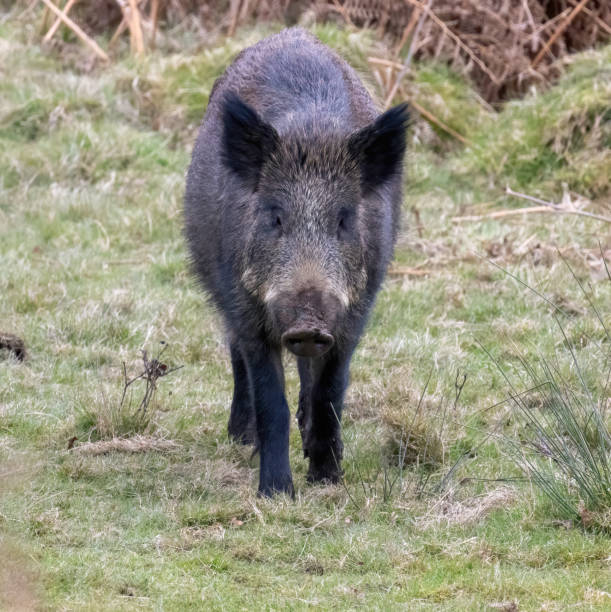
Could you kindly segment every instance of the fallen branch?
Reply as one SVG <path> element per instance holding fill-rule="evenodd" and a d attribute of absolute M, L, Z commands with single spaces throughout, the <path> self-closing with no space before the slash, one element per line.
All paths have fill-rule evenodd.
<path fill-rule="evenodd" d="M 454 217 L 452 220 L 453 223 L 474 222 L 489 219 L 494 219 L 524 214 L 539 213 L 574 214 L 596 219 L 604 222 L 611 223 L 611 219 L 603 216 L 591 214 L 584 211 L 558 208 L 552 208 L 548 206 L 536 206 L 517 209 L 506 210 L 498 211 L 482 215 L 477 215 Z"/>
<path fill-rule="evenodd" d="M 493 219 L 531 213 L 537 213 L 554 212 L 554 210 L 544 206 L 539 206 L 537 207 L 530 207 L 518 209 L 504 210 L 481 215 L 471 215 L 454 217 L 452 220 L 453 223 L 472 222 L 488 219 Z"/>
<path fill-rule="evenodd" d="M 79 26 L 52 3 L 51 0 L 42 0 L 42 2 L 84 42 L 105 62 L 109 62 L 109 57 L 94 40 L 87 35 Z"/>
<path fill-rule="evenodd" d="M 574 208 L 570 208 L 532 196 L 519 192 L 514 191 L 510 187 L 506 187 L 506 194 L 529 201 L 548 207 L 556 212 L 575 214 L 591 218 L 605 222 L 611 223 L 611 218 L 584 211 Z"/>

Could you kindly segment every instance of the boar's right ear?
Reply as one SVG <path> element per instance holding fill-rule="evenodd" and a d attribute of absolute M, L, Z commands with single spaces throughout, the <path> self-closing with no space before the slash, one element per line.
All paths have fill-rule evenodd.
<path fill-rule="evenodd" d="M 256 190 L 261 169 L 265 160 L 272 154 L 278 144 L 278 135 L 275 129 L 261 119 L 255 110 L 241 100 L 235 92 L 230 92 L 225 97 L 223 109 L 223 124 L 224 128 L 222 157 L 225 165 L 237 174 L 248 185 L 254 190 Z"/>
<path fill-rule="evenodd" d="M 407 104 L 403 103 L 387 111 L 381 115 L 372 123 L 351 136 L 348 145 L 352 155 L 358 160 L 361 172 L 361 185 L 364 192 L 373 190 L 382 184 L 392 176 L 400 172 L 406 145 L 406 129 L 409 118 Z"/>

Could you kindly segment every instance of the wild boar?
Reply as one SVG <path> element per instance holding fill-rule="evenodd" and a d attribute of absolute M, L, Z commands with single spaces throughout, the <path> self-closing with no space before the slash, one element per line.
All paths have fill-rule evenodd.
<path fill-rule="evenodd" d="M 185 233 L 194 270 L 225 324 L 234 376 L 234 389 L 228 432 L 237 441 L 257 444 L 260 455 L 259 493 L 268 496 L 276 492 L 294 493 L 289 457 L 289 410 L 285 396 L 281 352 L 283 346 L 296 356 L 301 385 L 297 415 L 305 454 L 309 461 L 308 482 L 337 482 L 341 475 L 342 446 L 340 428 L 343 399 L 348 382 L 350 361 L 392 256 L 399 222 L 407 108 L 403 104 L 381 114 L 354 70 L 334 52 L 301 28 L 292 28 L 272 36 L 241 52 L 214 85 L 193 153 L 187 179 L 185 199 Z"/>

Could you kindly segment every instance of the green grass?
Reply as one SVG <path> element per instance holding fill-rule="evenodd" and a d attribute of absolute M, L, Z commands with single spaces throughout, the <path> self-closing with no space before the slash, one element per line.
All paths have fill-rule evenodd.
<path fill-rule="evenodd" d="M 522 363 L 545 355 L 567 382 L 577 380 L 550 306 L 487 260 L 494 262 L 562 307 L 562 322 L 593 396 L 602 398 L 607 373 L 592 343 L 609 352 L 608 337 L 556 250 L 569 262 L 609 327 L 611 288 L 602 266 L 598 241 L 608 250 L 609 226 L 585 217 L 538 215 L 453 224 L 453 216 L 485 213 L 507 205 L 504 183 L 550 199 L 563 192 L 560 183 L 593 200 L 590 210 L 603 209 L 609 186 L 602 173 L 609 162 L 609 47 L 577 57 L 557 86 L 512 103 L 496 115 L 479 105 L 466 83 L 439 65 L 415 66 L 413 78 L 425 97 L 447 99 L 445 121 L 474 142 L 471 148 L 418 137 L 430 128 L 417 119 L 410 140 L 403 229 L 396 254 L 396 267 L 426 269 L 426 276 L 395 273 L 388 278 L 355 358 L 344 420 L 345 486 L 309 487 L 296 426 L 290 434 L 297 500 L 256 498 L 257 458 L 227 440 L 226 424 L 231 396 L 230 364 L 218 321 L 188 273 L 181 229 L 181 203 L 190 151 L 212 82 L 239 50 L 272 30 L 250 30 L 203 50 L 153 54 L 137 65 L 128 57 L 84 73 L 73 55 L 41 50 L 33 25 L 0 24 L 0 329 L 24 337 L 30 357 L 22 364 L 3 351 L 0 359 L 0 609 L 18 601 L 31 608 L 111 610 L 264 609 L 398 609 L 485 610 L 490 604 L 516 601 L 523 610 L 609 609 L 609 535 L 555 521 L 563 518 L 516 466 L 506 440 L 520 441 L 524 428 L 506 400 L 511 389 L 482 346 L 492 353 L 516 385 L 528 386 Z M 122 362 L 137 372 L 142 347 L 156 352 L 160 341 L 169 343 L 164 362 L 184 367 L 160 382 L 152 431 L 179 444 L 174 452 L 93 456 L 66 450 L 70 438 L 86 443 L 97 414 L 117 405 L 122 391 Z M 316 32 L 363 70 L 374 43 L 371 35 L 324 26 Z M 401 473 L 392 464 L 405 429 L 433 461 L 409 454 Z M 296 370 L 287 358 L 289 403 L 296 408 Z M 468 375 L 459 400 L 455 402 L 457 373 Z M 465 121 L 464 107 L 477 114 L 478 122 Z M 10 587 L 19 575 L 20 601 Z M 389 495 L 383 478 L 397 479 Z"/>

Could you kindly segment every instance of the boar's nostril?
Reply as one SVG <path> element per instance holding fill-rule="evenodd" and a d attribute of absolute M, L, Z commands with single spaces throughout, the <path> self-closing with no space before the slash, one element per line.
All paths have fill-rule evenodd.
<path fill-rule="evenodd" d="M 284 333 L 282 337 L 282 342 L 286 348 L 297 356 L 306 357 L 315 357 L 320 356 L 327 352 L 334 344 L 333 336 L 317 329 L 302 328 L 300 329 L 292 329 Z"/>

